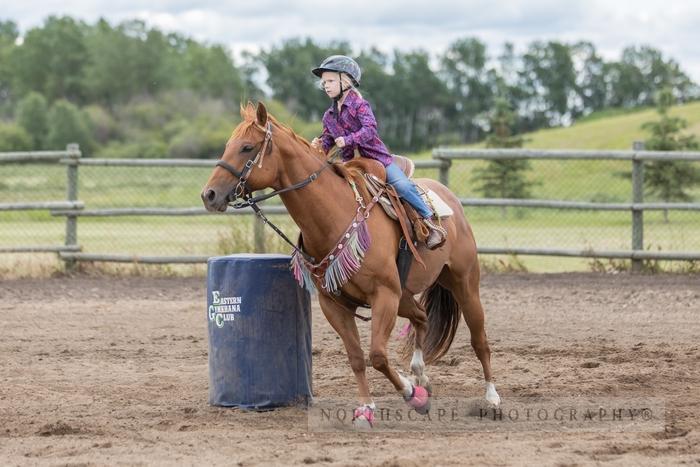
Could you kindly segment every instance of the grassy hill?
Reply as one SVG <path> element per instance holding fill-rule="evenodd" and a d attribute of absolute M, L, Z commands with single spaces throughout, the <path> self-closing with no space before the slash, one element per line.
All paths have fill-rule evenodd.
<path fill-rule="evenodd" d="M 525 147 L 543 149 L 631 149 L 633 141 L 648 139 L 648 132 L 641 129 L 642 123 L 657 120 L 659 117 L 654 107 L 618 115 L 610 115 L 611 112 L 602 112 L 593 114 L 577 122 L 571 127 L 542 130 L 525 135 L 528 139 Z M 688 122 L 687 132 L 696 135 L 700 140 L 700 101 L 671 108 L 670 114 L 684 119 Z"/>
<path fill-rule="evenodd" d="M 579 120 L 569 127 L 545 129 L 530 133 L 523 134 L 526 139 L 525 147 L 535 149 L 585 149 L 589 150 L 604 149 L 631 149 L 634 141 L 642 141 L 649 137 L 649 133 L 641 128 L 645 122 L 658 120 L 659 116 L 654 108 L 645 108 L 631 110 L 613 109 L 594 113 Z M 700 141 L 700 101 L 677 106 L 671 109 L 670 114 L 684 119 L 688 122 L 686 133 L 695 135 Z M 410 155 L 414 158 L 430 158 L 431 149 Z M 466 146 L 475 148 L 484 147 L 483 143 Z"/>

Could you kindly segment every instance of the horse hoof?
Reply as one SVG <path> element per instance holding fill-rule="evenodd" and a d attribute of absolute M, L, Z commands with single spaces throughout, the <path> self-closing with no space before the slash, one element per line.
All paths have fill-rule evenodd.
<path fill-rule="evenodd" d="M 372 423 L 363 416 L 359 416 L 352 421 L 353 427 L 354 429 L 359 430 L 371 430 L 373 427 Z"/>
<path fill-rule="evenodd" d="M 354 428 L 360 430 L 370 430 L 373 428 L 374 418 L 374 410 L 369 406 L 365 405 L 357 408 L 354 411 L 352 422 Z"/>
<path fill-rule="evenodd" d="M 422 386 L 414 386 L 412 396 L 406 400 L 407 404 L 415 410 L 419 414 L 423 415 L 429 412 L 431 404 L 430 395 L 427 389 Z"/>
<path fill-rule="evenodd" d="M 417 413 L 421 415 L 425 415 L 429 413 L 431 406 L 431 402 L 430 397 L 425 404 L 424 406 L 420 407 L 415 407 L 414 409 Z"/>
<path fill-rule="evenodd" d="M 488 382 L 487 386 L 485 398 L 487 402 L 491 405 L 495 407 L 499 407 L 501 402 L 500 396 L 498 394 L 493 383 Z"/>

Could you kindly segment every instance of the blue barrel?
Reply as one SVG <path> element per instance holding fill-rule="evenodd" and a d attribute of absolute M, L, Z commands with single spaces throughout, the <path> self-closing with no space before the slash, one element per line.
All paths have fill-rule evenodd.
<path fill-rule="evenodd" d="M 213 257 L 208 260 L 207 307 L 209 346 L 209 403 L 218 406 L 233 406 L 249 409 L 265 409 L 289 405 L 308 404 L 312 399 L 311 318 L 309 293 L 298 285 L 289 269 L 290 257 L 283 255 L 261 254 L 237 254 L 223 257 Z"/>

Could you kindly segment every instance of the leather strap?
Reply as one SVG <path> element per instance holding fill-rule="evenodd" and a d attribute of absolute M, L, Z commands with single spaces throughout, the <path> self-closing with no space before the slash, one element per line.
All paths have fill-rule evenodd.
<path fill-rule="evenodd" d="M 407 215 L 403 206 L 399 199 L 399 196 L 395 189 L 391 184 L 387 184 L 385 188 L 393 207 L 397 214 L 404 237 L 407 241 L 409 248 L 413 254 L 417 262 L 427 269 L 427 268 L 420 255 L 411 241 L 409 240 L 413 238 L 405 220 L 407 219 Z"/>

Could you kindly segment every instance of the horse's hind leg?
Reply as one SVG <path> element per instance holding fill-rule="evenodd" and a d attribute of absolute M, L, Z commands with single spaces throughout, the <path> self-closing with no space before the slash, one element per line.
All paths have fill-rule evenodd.
<path fill-rule="evenodd" d="M 414 348 L 411 363 L 411 370 L 416 380 L 416 384 L 425 387 L 431 393 L 429 380 L 425 372 L 425 365 L 423 357 L 423 345 L 427 330 L 427 315 L 422 305 L 415 300 L 412 293 L 404 289 L 400 302 L 398 315 L 402 317 L 408 318 L 414 330 Z"/>
<path fill-rule="evenodd" d="M 493 383 L 490 356 L 490 350 L 485 329 L 485 317 L 479 294 L 479 283 L 480 277 L 478 268 L 476 264 L 468 273 L 460 274 L 447 270 L 441 275 L 440 280 L 445 283 L 452 292 L 459 305 L 470 332 L 471 338 L 471 345 L 482 365 L 486 384 L 486 401 L 496 406 L 500 405 L 500 398 Z"/>

